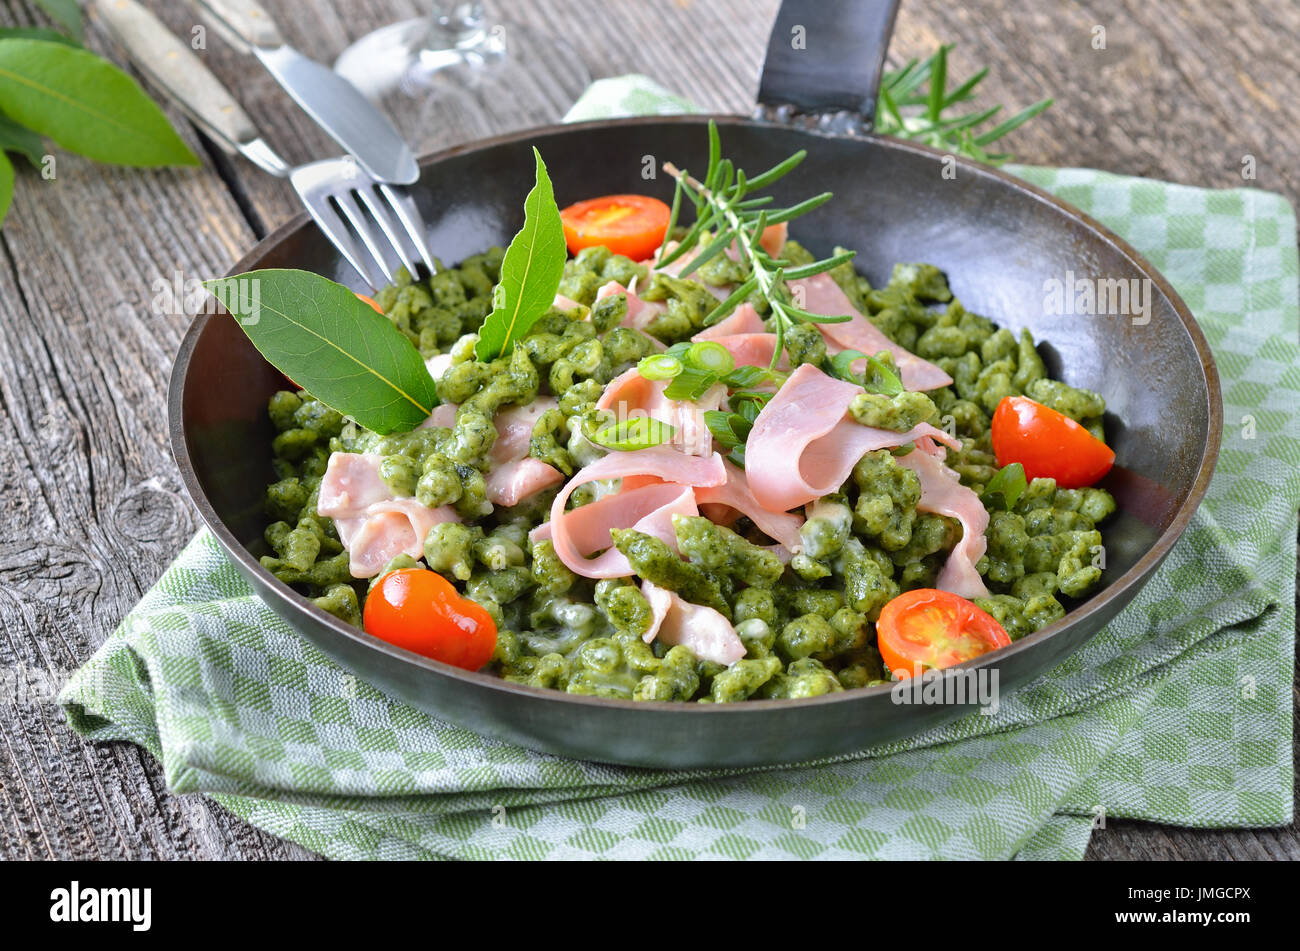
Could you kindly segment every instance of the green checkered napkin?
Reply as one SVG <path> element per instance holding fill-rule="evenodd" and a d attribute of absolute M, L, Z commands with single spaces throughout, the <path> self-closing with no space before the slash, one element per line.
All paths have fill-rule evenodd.
<path fill-rule="evenodd" d="M 735 772 L 664 772 L 571 761 L 513 747 L 427 716 L 356 680 L 304 641 L 250 592 L 207 532 L 201 532 L 60 695 L 72 727 L 91 740 L 131 740 L 160 758 L 172 791 L 206 793 L 256 826 L 337 858 L 853 858 L 862 857 L 1079 858 L 1099 818 L 1134 817 L 1193 827 L 1285 825 L 1292 817 L 1291 704 L 1297 513 L 1300 496 L 1300 382 L 1295 218 L 1284 198 L 1254 189 L 1213 191 L 1076 169 L 1017 168 L 1016 173 L 1086 210 L 1129 239 L 1171 280 L 1198 318 L 1213 347 L 1223 379 L 1226 423 L 1220 463 L 1204 504 L 1160 571 L 1114 623 L 1056 669 L 1004 700 L 997 716 L 972 715 L 939 730 L 849 758 L 798 768 Z M 575 111 L 575 118 L 684 108 L 643 82 L 605 81 Z"/>

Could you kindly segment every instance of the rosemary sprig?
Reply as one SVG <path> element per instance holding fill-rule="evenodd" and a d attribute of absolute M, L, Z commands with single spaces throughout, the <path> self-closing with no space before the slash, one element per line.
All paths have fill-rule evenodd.
<path fill-rule="evenodd" d="M 711 325 L 757 291 L 768 304 L 771 312 L 771 326 L 777 338 L 771 365 L 775 369 L 785 346 L 786 333 L 797 323 L 843 322 L 852 319 L 851 315 L 818 315 L 794 305 L 785 281 L 813 276 L 853 259 L 852 251 L 794 268 L 789 261 L 771 256 L 759 243 L 767 227 L 796 219 L 828 201 L 833 195 L 827 191 L 786 208 L 772 208 L 770 196 L 751 196 L 785 176 L 807 155 L 803 149 L 759 175 L 750 178 L 729 159 L 723 158 L 717 125 L 709 122 L 709 161 L 703 182 L 668 161 L 662 167 L 676 182 L 668 233 L 674 231 L 684 195 L 695 206 L 696 220 L 671 252 L 667 249 L 668 235 L 657 256 L 656 267 L 666 266 L 691 251 L 696 252 L 679 274 L 684 278 L 734 244 L 750 276 L 704 318 L 705 326 Z"/>
<path fill-rule="evenodd" d="M 954 116 L 952 107 L 974 100 L 976 87 L 988 74 L 987 66 L 948 91 L 947 56 L 954 46 L 945 44 L 923 61 L 911 60 L 901 70 L 885 72 L 882 78 L 874 131 L 886 135 L 914 140 L 991 165 L 1000 165 L 1012 159 L 1012 154 L 987 151 L 987 147 L 1051 106 L 1053 98 L 1040 100 L 984 132 L 977 132 L 976 128 L 992 120 L 1002 110 L 1000 105 Z"/>

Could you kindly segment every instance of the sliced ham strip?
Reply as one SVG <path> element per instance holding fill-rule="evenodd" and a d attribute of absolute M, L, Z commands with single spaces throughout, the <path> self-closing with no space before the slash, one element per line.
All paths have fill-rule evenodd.
<path fill-rule="evenodd" d="M 769 367 L 776 348 L 777 336 L 771 332 L 735 334 L 716 338 L 714 340 L 728 350 L 737 366 L 746 366 Z M 783 353 L 778 363 L 778 368 L 784 370 L 789 366 L 787 356 Z"/>
<path fill-rule="evenodd" d="M 547 464 L 528 458 L 533 428 L 542 414 L 559 405 L 555 397 L 539 396 L 530 404 L 523 406 L 508 406 L 497 412 L 492 421 L 499 435 L 488 455 L 492 468 L 486 477 L 488 501 L 498 505 L 512 506 L 531 495 L 563 480 L 563 475 Z M 432 427 L 453 428 L 458 408 L 456 404 L 443 403 L 436 407 L 430 417 L 420 424 L 421 428 Z"/>
<path fill-rule="evenodd" d="M 354 577 L 367 578 L 376 574 L 396 555 L 405 553 L 417 559 L 422 557 L 425 538 L 432 526 L 445 521 L 459 521 L 457 514 L 449 507 L 430 509 L 412 498 L 395 498 L 378 473 L 383 456 L 374 454 L 333 453 L 319 491 L 317 513 L 333 519 L 341 541 L 349 553 L 350 571 Z"/>
<path fill-rule="evenodd" d="M 830 377 L 809 363 L 799 366 L 758 415 L 746 443 L 747 478 L 755 500 L 770 512 L 786 511 L 838 490 L 863 454 L 877 449 L 901 446 L 925 435 L 959 449 L 961 444 L 936 427 L 923 423 L 904 433 L 862 426 L 846 415 L 850 402 L 863 388 Z"/>
<path fill-rule="evenodd" d="M 648 380 L 634 367 L 609 382 L 596 404 L 597 409 L 612 411 L 620 422 L 642 414 L 675 427 L 674 445 L 683 452 L 698 456 L 707 456 L 712 450 L 712 437 L 704 418 L 704 412 L 719 409 L 727 391 L 723 384 L 715 384 L 696 401 L 677 401 L 667 398 L 664 393 L 670 381 L 662 380 L 654 381 Z"/>
<path fill-rule="evenodd" d="M 585 557 L 609 548 L 601 557 L 584 561 L 585 567 L 592 571 L 615 572 L 611 574 L 590 575 L 594 577 L 618 577 L 633 573 L 625 559 L 616 549 L 611 548 L 610 528 L 626 527 L 623 523 L 628 523 L 632 529 L 658 538 L 676 551 L 676 539 L 672 521 L 672 515 L 698 515 L 693 488 L 653 479 L 647 483 L 602 497 L 567 513 L 563 528 L 575 549 Z M 536 541 L 554 539 L 549 521 L 530 532 L 530 539 Z"/>
<path fill-rule="evenodd" d="M 653 535 L 675 547 L 672 514 L 697 515 L 693 486 L 709 487 L 722 484 L 727 476 L 720 456 L 714 453 L 707 457 L 690 456 L 662 446 L 631 452 L 612 452 L 576 473 L 551 503 L 550 521 L 531 532 L 534 541 L 549 537 L 559 558 L 575 573 L 588 578 L 623 577 L 634 573 L 623 554 L 612 548 L 611 530 L 630 528 Z M 591 481 L 652 475 L 663 482 L 613 494 L 567 513 L 564 508 L 575 489 Z M 586 557 L 602 549 L 609 549 L 593 560 Z"/>
<path fill-rule="evenodd" d="M 582 306 L 580 303 L 564 295 L 557 293 L 554 298 L 552 306 L 565 311 L 570 311 Z"/>
<path fill-rule="evenodd" d="M 692 340 L 698 341 L 707 340 L 718 340 L 732 335 L 763 334 L 765 330 L 762 320 L 753 306 L 748 303 L 742 303 L 736 307 L 732 314 L 710 327 L 706 328 L 693 336 Z"/>
<path fill-rule="evenodd" d="M 548 464 L 531 457 L 526 457 L 501 464 L 490 471 L 485 479 L 487 500 L 494 505 L 509 507 L 543 490 L 562 483 L 565 478 L 561 472 Z"/>
<path fill-rule="evenodd" d="M 616 281 L 610 281 L 597 290 L 596 300 L 622 293 L 626 294 L 628 310 L 619 326 L 642 330 L 667 308 L 664 302 L 647 302 L 636 296 L 634 288 L 630 289 Z"/>
<path fill-rule="evenodd" d="M 755 498 L 748 482 L 745 471 L 724 460 L 724 467 L 727 477 L 726 483 L 718 486 L 696 489 L 695 496 L 697 503 L 702 506 L 722 506 L 748 517 L 759 529 L 772 538 L 784 549 L 797 551 L 801 545 L 799 530 L 805 520 L 800 515 L 770 511 L 761 506 Z M 724 519 L 712 518 L 721 525 Z M 711 517 L 715 513 L 705 510 Z"/>
<path fill-rule="evenodd" d="M 392 492 L 379 475 L 379 466 L 383 457 L 379 455 L 336 452 L 330 456 L 325 474 L 320 485 L 317 508 L 319 514 L 334 518 L 347 518 L 359 516 L 372 504 L 393 499 Z"/>
<path fill-rule="evenodd" d="M 942 445 L 938 444 L 932 437 L 924 436 L 917 439 L 915 443 L 917 449 L 934 457 L 941 462 L 946 462 L 947 449 Z"/>
<path fill-rule="evenodd" d="M 656 638 L 670 646 L 680 645 L 688 647 L 699 659 L 730 665 L 745 657 L 746 649 L 730 622 L 715 609 L 686 601 L 676 593 L 658 586 L 648 581 L 642 581 L 641 591 L 651 605 L 653 616 L 651 627 L 642 637 L 649 644 Z"/>
<path fill-rule="evenodd" d="M 973 490 L 960 483 L 958 474 L 932 455 L 918 450 L 898 458 L 897 463 L 917 473 L 921 483 L 921 495 L 917 506 L 919 510 L 956 518 L 962 524 L 963 536 L 952 550 L 936 582 L 936 587 L 966 598 L 988 597 L 989 592 L 975 565 L 986 551 L 987 541 L 984 533 L 989 521 L 989 513 Z"/>
<path fill-rule="evenodd" d="M 498 433 L 498 438 L 489 453 L 489 460 L 495 465 L 522 459 L 528 455 L 533 429 L 539 418 L 549 410 L 558 407 L 558 399 L 548 396 L 538 396 L 532 403 L 522 406 L 507 406 L 493 416 L 493 424 Z"/>
<path fill-rule="evenodd" d="M 362 519 L 345 521 L 359 521 L 345 542 L 349 552 L 350 573 L 356 578 L 369 578 L 379 573 L 387 563 L 401 553 L 416 559 L 422 558 L 425 539 L 433 525 L 448 521 L 460 521 L 455 512 L 448 506 L 431 509 L 409 497 L 373 504 Z M 344 537 L 344 530 L 340 527 L 340 539 Z"/>
<path fill-rule="evenodd" d="M 458 404 L 443 403 L 434 408 L 432 414 L 417 428 L 426 428 L 433 427 L 450 428 L 454 426 L 456 413 L 458 408 Z"/>
<path fill-rule="evenodd" d="M 915 355 L 892 341 L 855 308 L 845 293 L 827 272 L 788 282 L 796 302 L 805 310 L 817 315 L 850 315 L 854 319 L 841 323 L 825 323 L 816 325 L 828 342 L 828 351 L 856 350 L 871 356 L 884 349 L 892 354 L 905 387 L 910 390 L 928 390 L 952 384 L 952 378 L 939 367 Z"/>

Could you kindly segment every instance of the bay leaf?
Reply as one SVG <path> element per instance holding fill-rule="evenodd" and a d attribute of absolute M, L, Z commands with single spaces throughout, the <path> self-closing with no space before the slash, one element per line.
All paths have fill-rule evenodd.
<path fill-rule="evenodd" d="M 481 326 L 474 354 L 484 363 L 507 353 L 551 307 L 561 279 L 567 254 L 563 227 L 546 167 L 538 150 L 534 147 L 536 167 L 534 186 L 525 199 L 525 223 L 508 246 L 503 259 L 500 280 L 493 291 L 493 309 Z"/>
<path fill-rule="evenodd" d="M 199 161 L 179 137 L 159 107 L 130 76 L 111 63 L 86 50 L 42 39 L 0 39 L 0 109 L 19 124 L 47 137 L 68 150 L 102 162 L 136 166 L 197 165 Z"/>
<path fill-rule="evenodd" d="M 274 366 L 317 399 L 366 428 L 381 434 L 409 431 L 427 419 L 438 402 L 433 381 L 418 351 L 389 319 L 358 298 L 350 289 L 312 272 L 267 268 L 205 283 L 207 287 L 236 319 L 255 347 Z"/>

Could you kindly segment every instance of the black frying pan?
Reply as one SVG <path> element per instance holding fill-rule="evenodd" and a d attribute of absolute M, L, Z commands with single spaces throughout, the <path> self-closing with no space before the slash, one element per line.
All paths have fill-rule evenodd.
<path fill-rule="evenodd" d="M 761 89 L 764 119 L 717 117 L 726 150 L 745 169 L 765 169 L 800 148 L 809 151 L 803 166 L 774 189 L 777 201 L 789 203 L 826 188 L 836 199 L 795 224 L 795 237 L 821 255 L 837 243 L 859 250 L 856 264 L 874 283 L 885 282 L 895 261 L 927 261 L 942 267 L 964 305 L 1014 330 L 1029 326 L 1054 377 L 1104 394 L 1110 409 L 1106 427 L 1118 462 L 1103 484 L 1118 500 L 1119 512 L 1106 526 L 1107 586 L 1056 623 L 966 667 L 996 666 L 1005 690 L 1054 666 L 1105 625 L 1131 600 L 1186 527 L 1214 471 L 1222 424 L 1219 383 L 1208 345 L 1190 313 L 1163 277 L 1129 245 L 1077 210 L 1007 175 L 958 159 L 955 179 L 941 174 L 952 160 L 928 148 L 862 133 L 856 128 L 870 113 L 896 4 L 821 0 L 785 4 L 773 32 Z M 647 766 L 698 767 L 787 763 L 848 752 L 936 727 L 971 707 L 897 705 L 886 685 L 802 700 L 755 701 L 726 705 L 615 701 L 531 688 L 447 666 L 388 645 L 334 618 L 261 569 L 262 495 L 271 475 L 266 399 L 284 382 L 228 316 L 197 317 L 179 349 L 169 394 L 170 430 L 180 472 L 201 514 L 241 573 L 275 611 L 337 662 L 397 697 L 434 714 L 532 748 L 569 756 Z M 424 159 L 416 193 L 435 254 L 451 262 L 508 240 L 522 223 L 522 199 L 533 182 L 532 144 L 545 156 L 560 205 L 595 194 L 654 191 L 667 199 L 671 182 L 642 180 L 643 155 L 695 169 L 706 165 L 706 116 L 620 120 L 541 128 L 441 152 Z M 1122 316 L 1060 318 L 1043 315 L 1044 282 L 1070 273 L 1083 278 L 1150 279 L 1151 321 L 1141 326 Z M 357 276 L 303 214 L 261 241 L 231 272 L 270 267 L 307 268 L 363 290 Z M 794 25 L 804 26 L 808 49 L 796 51 L 790 42 Z"/>

